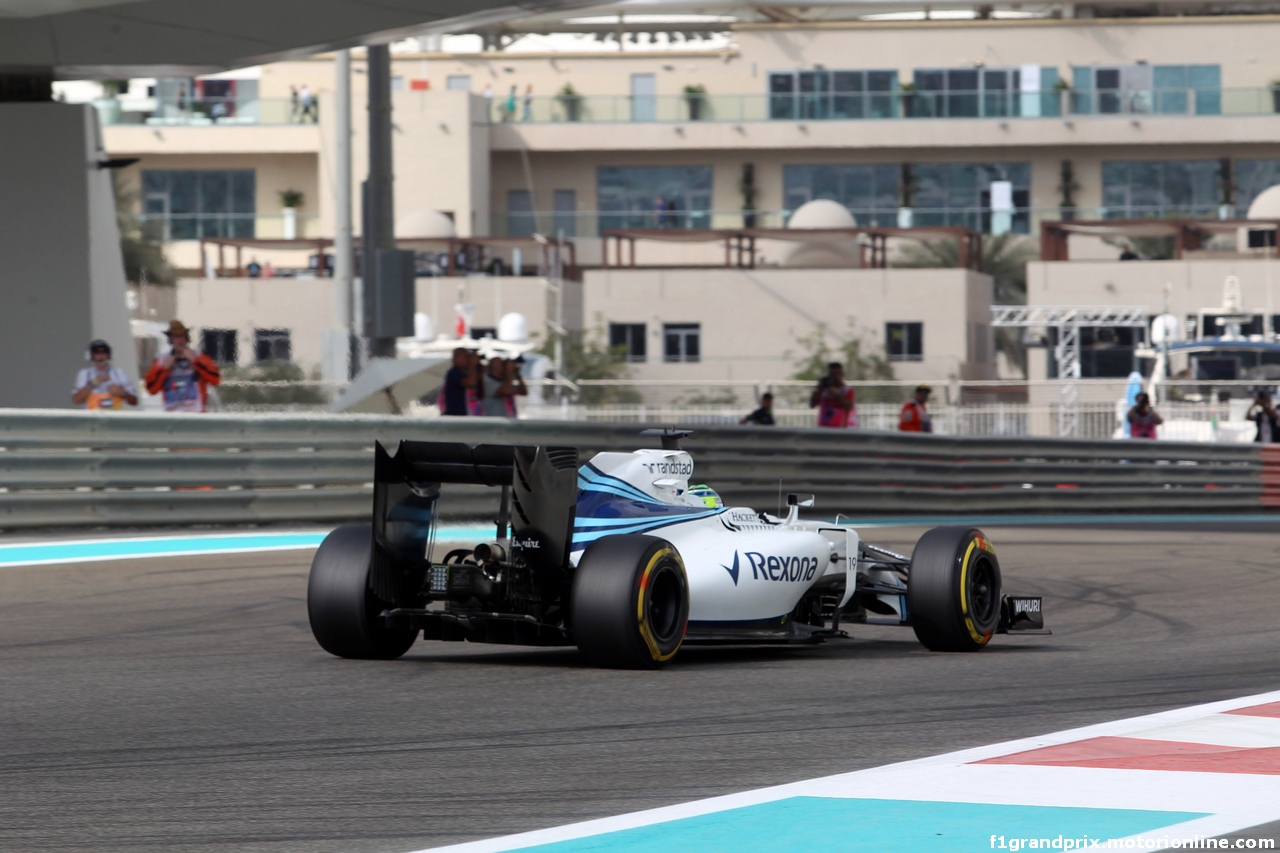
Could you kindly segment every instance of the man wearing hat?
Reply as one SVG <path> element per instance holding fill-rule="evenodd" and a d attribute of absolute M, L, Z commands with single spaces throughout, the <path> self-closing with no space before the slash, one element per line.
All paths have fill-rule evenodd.
<path fill-rule="evenodd" d="M 81 370 L 77 375 L 72 395 L 73 404 L 84 406 L 91 410 L 120 410 L 126 404 L 136 406 L 138 401 L 135 388 L 127 375 L 119 368 L 111 365 L 111 346 L 104 340 L 99 339 L 91 342 L 88 349 L 92 366 Z"/>
<path fill-rule="evenodd" d="M 192 412 L 205 412 L 208 386 L 220 384 L 220 371 L 216 364 L 209 356 L 192 350 L 189 345 L 190 333 L 186 326 L 176 319 L 171 321 L 166 333 L 172 346 L 171 350 L 154 361 L 145 379 L 145 386 L 150 394 L 163 394 L 163 403 L 165 411 Z"/>
<path fill-rule="evenodd" d="M 932 389 L 926 385 L 918 385 L 915 390 L 913 398 L 905 402 L 900 412 L 899 431 L 932 433 L 931 417 L 927 410 L 927 401 Z"/>

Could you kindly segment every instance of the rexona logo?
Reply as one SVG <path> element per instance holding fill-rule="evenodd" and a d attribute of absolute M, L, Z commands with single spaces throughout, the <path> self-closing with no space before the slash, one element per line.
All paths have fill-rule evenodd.
<path fill-rule="evenodd" d="M 732 566 L 723 566 L 737 586 L 739 577 L 741 556 L 745 557 L 750 566 L 752 579 L 779 582 L 790 582 L 811 581 L 815 576 L 818 566 L 818 559 L 811 557 L 793 557 L 767 556 L 757 552 L 745 552 L 741 555 L 736 551 Z"/>
<path fill-rule="evenodd" d="M 682 462 L 667 462 L 641 463 L 649 473 L 655 474 L 672 475 L 691 475 L 693 471 L 693 466 L 691 461 L 686 461 Z"/>

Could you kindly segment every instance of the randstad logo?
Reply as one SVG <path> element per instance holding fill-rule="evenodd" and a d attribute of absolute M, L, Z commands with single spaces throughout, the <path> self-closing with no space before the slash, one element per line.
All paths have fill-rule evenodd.
<path fill-rule="evenodd" d="M 818 559 L 810 557 L 791 557 L 767 556 L 757 552 L 743 552 L 751 568 L 751 576 L 753 580 L 765 580 L 777 582 L 789 582 L 810 581 L 814 578 L 818 565 Z M 736 550 L 732 566 L 722 566 L 729 574 L 736 587 L 740 573 L 740 555 Z"/>

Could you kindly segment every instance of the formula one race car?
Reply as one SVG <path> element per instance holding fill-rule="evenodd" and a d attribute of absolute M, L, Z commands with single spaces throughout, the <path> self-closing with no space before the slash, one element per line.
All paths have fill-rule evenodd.
<path fill-rule="evenodd" d="M 529 645 L 576 645 L 587 659 L 604 667 L 656 667 L 672 659 L 684 643 L 811 643 L 843 635 L 841 620 L 911 625 L 922 644 L 935 651 L 977 651 L 997 632 L 1044 633 L 1040 597 L 1004 597 L 995 549 L 980 530 L 965 526 L 934 528 L 919 540 L 910 558 L 863 542 L 851 527 L 799 518 L 799 507 L 812 506 L 811 495 L 789 495 L 786 517 L 723 505 L 714 490 L 690 483 L 694 461 L 678 445 L 687 432 L 650 430 L 662 437 L 663 449 L 599 453 L 581 468 L 574 448 L 401 441 L 393 455 L 376 446 L 373 523 L 339 527 L 327 536 L 313 559 L 308 588 L 308 613 L 314 636 L 324 649 L 340 657 L 390 659 L 403 655 L 421 634 L 427 639 Z M 442 483 L 500 486 L 501 494 L 495 539 L 431 559 Z"/>

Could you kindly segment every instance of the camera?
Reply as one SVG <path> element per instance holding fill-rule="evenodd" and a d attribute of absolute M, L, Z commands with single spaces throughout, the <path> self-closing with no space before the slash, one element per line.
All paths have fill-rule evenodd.
<path fill-rule="evenodd" d="M 833 387 L 835 385 L 835 381 L 833 377 L 829 376 L 825 376 L 820 379 L 819 383 L 820 387 L 825 388 Z"/>

